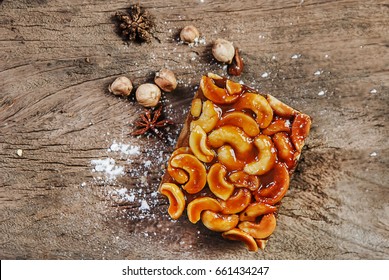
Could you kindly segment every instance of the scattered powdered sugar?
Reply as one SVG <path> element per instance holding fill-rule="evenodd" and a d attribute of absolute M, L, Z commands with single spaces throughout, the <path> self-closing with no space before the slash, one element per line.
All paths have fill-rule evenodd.
<path fill-rule="evenodd" d="M 144 211 L 149 211 L 150 209 L 150 207 L 146 200 L 143 199 L 141 202 L 141 207 L 140 205 L 139 210 Z"/>
<path fill-rule="evenodd" d="M 374 94 L 378 92 L 377 91 L 376 89 L 372 89 L 371 91 L 370 89 L 370 93 Z"/>
<path fill-rule="evenodd" d="M 376 152 L 373 152 L 369 155 L 372 157 L 376 157 L 377 155 L 377 153 Z"/>
<path fill-rule="evenodd" d="M 325 91 L 321 90 L 318 94 L 320 96 L 321 96 L 325 95 Z"/>
<path fill-rule="evenodd" d="M 301 57 L 301 54 L 295 54 L 290 57 L 293 59 L 297 59 Z"/>
<path fill-rule="evenodd" d="M 321 75 L 323 72 L 324 71 L 318 70 L 315 72 L 314 71 L 314 75 L 317 76 Z"/>
<path fill-rule="evenodd" d="M 106 158 L 104 159 L 97 159 L 91 160 L 91 164 L 94 165 L 93 172 L 99 172 L 104 173 L 106 177 L 109 181 L 114 180 L 119 176 L 124 175 L 124 167 L 122 166 L 118 166 L 113 158 Z"/>
<path fill-rule="evenodd" d="M 263 78 L 267 78 L 269 75 L 269 73 L 265 72 L 260 76 Z"/>
<path fill-rule="evenodd" d="M 121 152 L 122 154 L 129 155 L 139 155 L 140 153 L 140 148 L 137 146 L 133 146 L 128 144 L 118 143 L 117 143 L 114 141 L 108 150 L 108 151 L 117 152 Z"/>

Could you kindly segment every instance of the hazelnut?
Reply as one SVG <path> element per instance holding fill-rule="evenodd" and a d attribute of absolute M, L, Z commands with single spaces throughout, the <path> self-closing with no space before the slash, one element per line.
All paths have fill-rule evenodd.
<path fill-rule="evenodd" d="M 226 63 L 230 64 L 235 54 L 235 50 L 233 45 L 232 42 L 230 42 L 224 39 L 218 38 L 214 43 L 212 49 L 212 53 L 215 59 L 219 61 L 219 62 Z"/>
<path fill-rule="evenodd" d="M 189 44 L 193 43 L 198 39 L 200 35 L 198 29 L 195 27 L 191 25 L 187 26 L 186 26 L 181 30 L 180 35 L 180 37 L 181 41 L 182 41 Z"/>
<path fill-rule="evenodd" d="M 108 87 L 109 92 L 113 93 L 115 95 L 126 97 L 130 95 L 133 88 L 132 82 L 127 77 L 123 76 L 116 78 L 114 82 Z"/>
<path fill-rule="evenodd" d="M 161 95 L 161 91 L 158 86 L 155 85 L 155 84 L 147 83 L 139 86 L 136 91 L 136 99 L 139 103 L 140 104 L 145 107 L 153 107 L 157 105 L 160 99 Z"/>
<path fill-rule="evenodd" d="M 157 85 L 165 92 L 170 92 L 174 90 L 177 86 L 177 82 L 176 78 L 174 74 L 171 70 L 164 68 L 158 72 L 156 73 L 154 81 L 156 85 Z"/>

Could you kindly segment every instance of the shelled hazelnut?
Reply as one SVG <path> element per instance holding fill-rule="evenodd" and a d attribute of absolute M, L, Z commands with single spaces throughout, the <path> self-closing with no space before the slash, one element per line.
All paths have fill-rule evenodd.
<path fill-rule="evenodd" d="M 161 97 L 161 91 L 159 87 L 154 84 L 148 83 L 146 83 L 139 86 L 136 91 L 136 100 L 137 100 L 139 104 L 145 107 L 155 107 L 158 103 Z"/>
<path fill-rule="evenodd" d="M 230 42 L 224 39 L 218 38 L 214 43 L 212 49 L 212 53 L 215 59 L 220 62 L 230 64 L 232 61 L 234 57 L 235 53 L 235 49 L 232 42 Z"/>
<path fill-rule="evenodd" d="M 181 30 L 180 34 L 180 38 L 181 40 L 182 41 L 189 44 L 193 43 L 198 39 L 200 35 L 198 29 L 192 25 L 188 25 L 190 26 L 186 26 Z"/>
<path fill-rule="evenodd" d="M 162 91 L 166 92 L 170 92 L 174 90 L 177 86 L 177 81 L 175 75 L 171 70 L 164 68 L 157 72 L 156 73 L 154 80 L 155 84 L 159 86 Z"/>
<path fill-rule="evenodd" d="M 133 88 L 133 86 L 131 80 L 124 76 L 119 76 L 121 77 L 116 78 L 112 84 L 108 87 L 109 92 L 113 93 L 115 95 L 126 97 L 130 95 Z"/>

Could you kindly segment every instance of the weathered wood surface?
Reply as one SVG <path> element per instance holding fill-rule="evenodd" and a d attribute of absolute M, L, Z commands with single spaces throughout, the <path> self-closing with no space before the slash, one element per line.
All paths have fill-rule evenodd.
<path fill-rule="evenodd" d="M 0 258 L 5 259 L 188 259 L 385 259 L 389 258 L 389 143 L 388 139 L 389 87 L 388 71 L 389 55 L 389 6 L 387 1 L 286 1 L 140 1 L 157 19 L 157 38 L 149 44 L 125 44 L 117 34 L 111 17 L 116 11 L 125 9 L 132 1 L 86 1 L 34 0 L 3 0 L 0 6 Z M 201 74 L 211 71 L 224 75 L 225 71 L 210 55 L 210 43 L 218 37 L 229 39 L 239 47 L 246 64 L 245 72 L 239 79 L 261 91 L 270 93 L 313 117 L 314 121 L 310 137 L 289 191 L 280 210 L 277 229 L 264 252 L 250 253 L 240 244 L 223 240 L 219 234 L 211 233 L 200 225 L 192 225 L 183 218 L 172 223 L 166 215 L 167 201 L 155 193 L 164 160 L 159 157 L 160 150 L 166 159 L 172 148 L 172 142 L 165 144 L 153 138 L 134 138 L 128 135 L 133 128 L 129 125 L 142 110 L 131 97 L 129 101 L 109 95 L 106 89 L 116 76 L 126 74 L 137 85 L 151 79 L 154 72 L 165 65 L 175 71 L 180 81 L 178 91 L 164 96 L 170 116 L 178 123 L 182 121 Z M 177 33 L 186 24 L 196 24 L 207 42 L 193 48 L 177 43 Z M 114 158 L 117 166 L 124 166 L 126 174 L 109 181 L 105 173 L 93 172 L 92 159 Z M 129 155 L 108 150 L 114 142 L 138 146 L 142 155 Z M 142 200 L 147 201 L 150 210 L 140 211 Z M 179 126 L 169 134 L 171 138 L 178 137 Z"/>

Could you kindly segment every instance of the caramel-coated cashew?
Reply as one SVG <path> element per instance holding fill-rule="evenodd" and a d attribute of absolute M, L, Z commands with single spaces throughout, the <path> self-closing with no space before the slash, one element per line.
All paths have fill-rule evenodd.
<path fill-rule="evenodd" d="M 181 184 L 185 184 L 189 179 L 189 177 L 187 173 L 183 170 L 179 168 L 175 168 L 171 166 L 171 159 L 175 156 L 179 154 L 192 154 L 191 149 L 188 147 L 180 147 L 173 152 L 168 162 L 167 170 L 169 174 L 177 183 Z"/>
<path fill-rule="evenodd" d="M 217 124 L 217 127 L 221 127 L 225 125 L 231 125 L 236 126 L 242 129 L 248 136 L 253 137 L 257 136 L 259 134 L 260 130 L 256 121 L 250 116 L 242 112 L 236 111 L 235 112 L 231 112 L 227 113 L 221 117 Z"/>
<path fill-rule="evenodd" d="M 190 124 L 190 128 L 191 130 L 197 125 L 198 125 L 207 133 L 213 130 L 217 123 L 221 114 L 221 110 L 209 100 L 208 100 L 204 102 L 203 103 L 202 108 L 202 112 L 197 120 L 193 120 Z"/>
<path fill-rule="evenodd" d="M 235 152 L 233 148 L 231 146 L 227 145 L 223 145 L 217 150 L 217 154 L 218 160 L 221 163 L 226 167 L 228 171 L 242 170 L 246 164 L 245 160 L 240 160 L 236 158 Z"/>
<path fill-rule="evenodd" d="M 216 129 L 208 135 L 208 140 L 210 145 L 215 148 L 218 148 L 222 146 L 227 143 L 232 146 L 235 152 L 238 159 L 247 159 L 252 153 L 253 147 L 252 140 L 239 128 L 235 126 L 227 125 Z"/>
<path fill-rule="evenodd" d="M 234 82 L 230 80 L 227 80 L 226 82 L 226 86 L 227 92 L 231 95 L 241 94 L 243 89 L 242 85 L 239 83 Z"/>
<path fill-rule="evenodd" d="M 234 106 L 238 110 L 242 110 L 249 109 L 256 114 L 256 121 L 261 129 L 268 127 L 271 122 L 273 118 L 273 111 L 267 100 L 259 94 L 248 92 L 244 93 Z"/>
<path fill-rule="evenodd" d="M 234 185 L 226 181 L 227 170 L 223 165 L 219 163 L 214 163 L 211 167 L 208 172 L 207 176 L 207 180 L 209 188 L 214 195 L 223 200 L 227 200 L 232 194 L 234 190 Z"/>
<path fill-rule="evenodd" d="M 184 190 L 191 194 L 197 193 L 203 189 L 205 185 L 207 180 L 206 171 L 204 164 L 198 160 L 195 156 L 188 154 L 181 154 L 174 156 L 171 160 L 171 164 L 173 167 L 182 169 L 186 171 L 189 175 L 189 180 L 182 187 Z"/>
<path fill-rule="evenodd" d="M 221 213 L 224 214 L 235 214 L 240 212 L 243 210 L 250 204 L 251 200 L 251 193 L 248 189 L 244 188 L 240 188 L 231 197 L 224 201 L 220 199 L 220 205 L 222 206 L 222 210 Z"/>
<path fill-rule="evenodd" d="M 223 209 L 221 205 L 216 199 L 209 197 L 199 197 L 190 202 L 187 207 L 187 213 L 189 221 L 193 223 L 197 223 L 200 219 L 202 211 L 206 210 L 210 210 L 215 212 L 219 212 Z"/>
<path fill-rule="evenodd" d="M 204 210 L 201 215 L 201 219 L 204 225 L 209 229 L 218 232 L 224 232 L 236 227 L 239 221 L 239 216 L 237 215 L 227 215 L 214 212 L 209 210 Z"/>
<path fill-rule="evenodd" d="M 167 196 L 170 205 L 168 209 L 168 212 L 171 218 L 175 220 L 179 218 L 182 214 L 185 208 L 185 197 L 183 193 L 179 187 L 175 184 L 171 183 L 164 183 L 160 188 L 160 193 L 166 196 Z"/>
<path fill-rule="evenodd" d="M 269 214 L 264 215 L 259 223 L 256 223 L 247 221 L 241 222 L 238 226 L 240 229 L 249 234 L 253 237 L 257 239 L 263 239 L 271 235 L 274 231 L 276 227 L 276 219 L 273 213 Z"/>
<path fill-rule="evenodd" d="M 286 133 L 282 132 L 279 132 L 274 135 L 272 139 L 277 151 L 278 158 L 286 164 L 289 170 L 293 169 L 295 166 L 297 162 L 295 156 L 295 152 L 294 147 L 289 137 Z"/>
<path fill-rule="evenodd" d="M 255 202 L 247 206 L 247 207 L 244 211 L 240 213 L 240 221 L 249 221 L 253 222 L 260 216 L 272 213 L 274 213 L 277 209 L 276 207 L 262 202 Z"/>
<path fill-rule="evenodd" d="M 277 115 L 288 118 L 296 114 L 298 112 L 292 108 L 271 95 L 267 94 L 267 100 L 271 107 Z"/>
<path fill-rule="evenodd" d="M 277 119 L 273 121 L 272 121 L 270 125 L 265 129 L 261 133 L 269 136 L 276 134 L 275 133 L 281 132 L 285 132 L 290 133 L 291 129 L 291 124 L 289 120 L 285 119 Z"/>
<path fill-rule="evenodd" d="M 309 133 L 311 124 L 311 119 L 308 115 L 302 114 L 298 114 L 295 118 L 293 122 L 292 127 L 291 140 L 295 147 L 298 152 L 301 152 L 305 142 L 305 140 Z"/>
<path fill-rule="evenodd" d="M 257 252 L 258 250 L 258 245 L 254 238 L 250 235 L 247 233 L 243 231 L 238 228 L 234 228 L 226 232 L 222 233 L 223 238 L 230 240 L 236 241 L 240 241 L 244 243 L 247 247 L 249 251 Z"/>
<path fill-rule="evenodd" d="M 218 87 L 211 78 L 207 77 L 208 76 L 203 76 L 200 82 L 200 87 L 205 97 L 213 102 L 217 104 L 225 105 L 226 104 L 231 104 L 235 102 L 239 97 L 239 95 L 230 95 L 227 91 L 226 89 Z"/>
<path fill-rule="evenodd" d="M 256 201 L 262 202 L 268 204 L 273 205 L 279 202 L 285 195 L 288 189 L 289 185 L 289 173 L 287 168 L 285 164 L 281 162 L 277 162 L 274 167 L 270 175 L 262 178 L 262 183 L 263 187 L 257 191 L 254 195 Z"/>
<path fill-rule="evenodd" d="M 190 111 L 192 116 L 195 117 L 199 117 L 202 111 L 202 102 L 200 98 L 194 98 L 191 103 L 191 107 Z"/>
<path fill-rule="evenodd" d="M 190 133 L 189 141 L 189 145 L 193 153 L 200 161 L 208 163 L 212 161 L 215 155 L 214 151 L 209 148 L 207 142 L 207 135 L 205 131 L 198 125 L 196 125 Z"/>
<path fill-rule="evenodd" d="M 258 135 L 254 141 L 254 145 L 259 149 L 259 155 L 257 160 L 246 165 L 243 170 L 250 175 L 262 175 L 270 171 L 274 164 L 276 160 L 276 151 L 272 142 L 269 136 L 263 135 Z"/>
<path fill-rule="evenodd" d="M 246 188 L 250 190 L 251 191 L 256 191 L 259 187 L 260 181 L 258 177 L 258 176 L 246 174 L 244 171 L 238 171 L 233 173 L 229 176 L 229 180 L 233 183 L 235 187 L 242 188 Z"/>
<path fill-rule="evenodd" d="M 267 239 L 257 239 L 255 240 L 258 246 L 261 250 L 264 250 L 268 241 Z"/>

